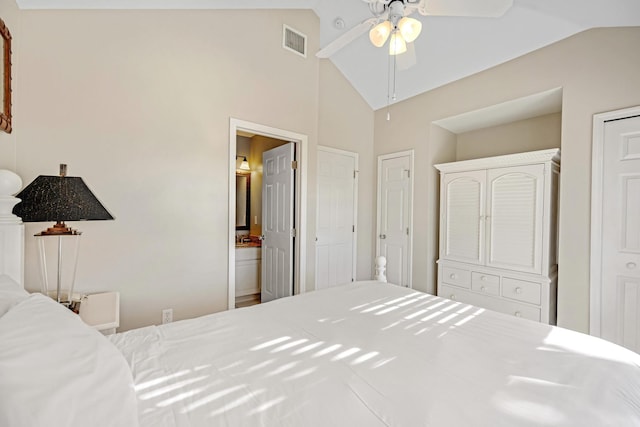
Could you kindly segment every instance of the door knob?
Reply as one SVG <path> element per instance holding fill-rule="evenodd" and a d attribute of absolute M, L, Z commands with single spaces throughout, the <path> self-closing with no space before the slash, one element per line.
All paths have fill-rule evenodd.
<path fill-rule="evenodd" d="M 386 235 L 384 234 L 380 234 L 379 237 L 381 239 L 386 239 Z"/>
<path fill-rule="evenodd" d="M 630 269 L 635 269 L 637 266 L 635 262 L 628 262 L 626 265 L 627 268 Z"/>
<path fill-rule="evenodd" d="M 261 241 L 265 240 L 265 236 L 263 235 L 261 235 L 257 238 Z"/>

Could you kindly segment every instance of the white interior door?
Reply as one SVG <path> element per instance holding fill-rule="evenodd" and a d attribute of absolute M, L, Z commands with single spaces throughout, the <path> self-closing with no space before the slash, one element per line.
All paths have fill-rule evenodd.
<path fill-rule="evenodd" d="M 413 151 L 381 156 L 378 159 L 378 205 L 377 254 L 385 256 L 387 260 L 386 268 L 387 278 L 390 283 L 408 287 L 411 287 L 411 227 Z"/>
<path fill-rule="evenodd" d="M 604 141 L 602 209 L 602 265 L 601 288 L 601 337 L 622 345 L 640 353 L 640 116 L 606 122 L 604 126 Z"/>
<path fill-rule="evenodd" d="M 294 157 L 294 143 L 289 143 L 263 152 L 262 212 L 263 235 L 262 247 L 261 302 L 267 302 L 279 298 L 292 295 L 293 273 L 294 205 L 294 171 L 292 164 Z"/>
<path fill-rule="evenodd" d="M 355 243 L 357 190 L 356 186 L 357 154 L 349 152 L 322 147 L 318 147 L 318 178 L 317 207 L 316 246 L 316 290 L 355 281 Z"/>

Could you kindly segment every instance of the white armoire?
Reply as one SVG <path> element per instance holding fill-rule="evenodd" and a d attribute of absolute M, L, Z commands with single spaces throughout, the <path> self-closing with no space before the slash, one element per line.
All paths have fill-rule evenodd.
<path fill-rule="evenodd" d="M 557 256 L 557 211 L 560 153 L 559 149 L 545 150 L 434 165 L 440 172 L 440 238 L 438 268 L 438 295 L 447 298 L 528 319 L 551 324 L 556 324 Z"/>

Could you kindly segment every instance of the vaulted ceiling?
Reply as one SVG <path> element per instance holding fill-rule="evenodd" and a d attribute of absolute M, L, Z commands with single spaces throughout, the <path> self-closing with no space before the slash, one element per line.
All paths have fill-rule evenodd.
<path fill-rule="evenodd" d="M 422 33 L 413 45 L 417 62 L 411 68 L 397 71 L 396 88 L 397 102 L 415 95 L 500 64 L 577 33 L 595 27 L 640 26 L 640 0 L 513 0 L 513 6 L 501 18 L 486 18 L 423 16 L 415 13 L 411 16 L 422 21 Z M 312 9 L 320 18 L 320 46 L 324 47 L 342 34 L 371 16 L 366 0 L 92 0 L 16 0 L 20 9 L 283 9 Z M 386 49 L 373 47 L 365 33 L 331 56 L 330 59 L 374 110 L 384 107 L 388 103 L 389 57 Z M 339 17 L 345 25 L 338 29 L 334 24 Z"/>

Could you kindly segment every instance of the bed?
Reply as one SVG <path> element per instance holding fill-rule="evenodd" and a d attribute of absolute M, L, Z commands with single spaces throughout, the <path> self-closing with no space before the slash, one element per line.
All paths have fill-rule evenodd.
<path fill-rule="evenodd" d="M 78 316 L 46 296 L 27 293 L 16 279 L 0 270 L 0 426 L 184 427 L 217 426 L 466 426 L 640 426 L 640 355 L 603 340 L 564 329 L 506 315 L 378 281 L 362 281 L 273 301 L 268 303 L 167 324 L 136 329 L 106 337 L 83 323 Z"/>

